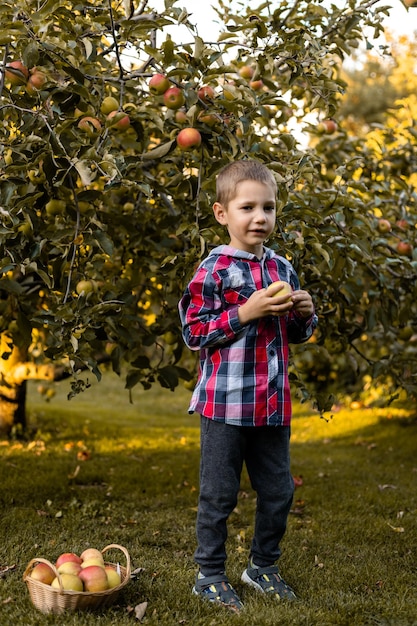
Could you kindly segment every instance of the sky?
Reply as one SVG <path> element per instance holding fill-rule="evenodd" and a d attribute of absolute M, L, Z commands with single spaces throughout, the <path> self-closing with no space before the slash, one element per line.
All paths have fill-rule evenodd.
<path fill-rule="evenodd" d="M 196 25 L 198 29 L 198 34 L 205 40 L 214 40 L 218 32 L 218 28 L 216 24 L 217 16 L 212 7 L 216 2 L 216 0 L 178 0 L 176 7 L 183 7 L 192 15 L 190 21 Z M 406 9 L 401 0 L 382 0 L 375 6 L 391 6 L 389 16 L 385 21 L 386 27 L 400 35 L 405 34 L 411 35 L 417 28 L 417 8 Z M 156 9 L 159 5 L 163 6 L 163 0 L 155 0 L 152 4 Z M 331 0 L 335 5 L 346 4 L 345 0 Z M 239 0 L 238 5 L 249 4 L 249 1 Z"/>

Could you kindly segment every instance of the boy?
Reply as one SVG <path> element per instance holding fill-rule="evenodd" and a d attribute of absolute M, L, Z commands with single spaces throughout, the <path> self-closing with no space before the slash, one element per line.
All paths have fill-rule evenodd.
<path fill-rule="evenodd" d="M 216 220 L 227 228 L 230 242 L 214 249 L 197 269 L 179 304 L 184 340 L 190 350 L 200 350 L 199 376 L 190 404 L 190 412 L 199 411 L 201 434 L 200 488 L 196 529 L 198 546 L 194 556 L 199 568 L 193 593 L 238 612 L 244 606 L 225 575 L 227 520 L 237 503 L 242 468 L 245 461 L 252 486 L 257 494 L 255 527 L 248 566 L 242 574 L 242 581 L 278 599 L 295 599 L 294 591 L 282 579 L 275 564 L 280 555 L 279 545 L 285 531 L 294 491 L 289 455 L 291 401 L 288 376 L 288 342 L 301 343 L 311 336 L 317 323 L 311 296 L 299 287 L 299 280 L 291 264 L 263 245 L 275 228 L 277 184 L 268 167 L 254 160 L 242 160 L 227 165 L 218 174 L 216 188 L 217 196 L 213 209 Z M 293 287 L 292 297 L 268 294 L 266 287 L 274 281 L 285 281 Z"/>

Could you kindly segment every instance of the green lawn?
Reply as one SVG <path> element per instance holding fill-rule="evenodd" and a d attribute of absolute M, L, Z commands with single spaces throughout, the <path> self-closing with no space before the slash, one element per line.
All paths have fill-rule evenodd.
<path fill-rule="evenodd" d="M 28 406 L 33 436 L 24 441 L 0 441 L 0 531 L 2 539 L 0 551 L 0 585 L 1 623 L 21 625 L 124 625 L 137 623 L 133 610 L 139 603 L 148 602 L 143 624 L 205 626 L 232 624 L 243 626 L 408 626 L 417 624 L 417 488 L 417 421 L 401 409 L 338 411 L 328 423 L 303 406 L 296 406 L 293 424 L 292 462 L 294 475 L 302 478 L 302 485 L 296 491 L 288 532 L 282 546 L 281 572 L 301 597 L 297 604 L 279 605 L 240 584 L 240 575 L 245 566 L 252 532 L 255 500 L 245 473 L 239 503 L 230 520 L 228 574 L 245 603 L 245 610 L 239 617 L 204 603 L 190 594 L 194 578 L 194 528 L 198 488 L 198 417 L 186 414 L 189 393 L 181 388 L 174 393 L 156 388 L 149 392 L 133 389 L 133 404 L 117 378 L 109 373 L 102 382 L 68 402 L 69 383 L 61 383 L 52 402 L 45 402 L 31 385 Z M 113 542 L 128 548 L 134 570 L 140 568 L 139 575 L 122 590 L 117 605 L 104 611 L 71 613 L 46 616 L 32 607 L 22 576 L 30 559 L 41 556 L 54 561 L 62 551 L 81 551 L 88 546 L 101 548 Z"/>

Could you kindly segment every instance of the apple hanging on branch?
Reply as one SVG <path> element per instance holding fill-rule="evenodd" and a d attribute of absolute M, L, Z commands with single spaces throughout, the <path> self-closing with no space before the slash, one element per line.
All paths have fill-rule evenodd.
<path fill-rule="evenodd" d="M 202 138 L 200 133 L 197 129 L 190 127 L 182 129 L 178 134 L 176 141 L 180 149 L 184 151 L 190 150 L 199 147 L 201 144 Z"/>
<path fill-rule="evenodd" d="M 5 77 L 13 86 L 22 85 L 26 83 L 28 79 L 29 75 L 29 71 L 27 67 L 20 61 L 13 61 L 6 65 L 5 72 Z"/>
<path fill-rule="evenodd" d="M 148 84 L 150 92 L 155 95 L 161 95 L 165 93 L 170 87 L 170 81 L 164 74 L 158 73 L 152 76 Z"/>
<path fill-rule="evenodd" d="M 165 106 L 169 109 L 176 110 L 180 108 L 185 104 L 185 100 L 182 88 L 176 87 L 171 87 L 163 94 L 163 99 Z"/>

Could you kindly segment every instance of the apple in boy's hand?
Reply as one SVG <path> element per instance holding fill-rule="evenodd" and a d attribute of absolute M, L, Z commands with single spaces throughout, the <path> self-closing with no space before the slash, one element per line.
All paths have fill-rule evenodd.
<path fill-rule="evenodd" d="M 282 296 L 287 295 L 287 301 L 289 301 L 291 297 L 293 292 L 292 288 L 290 284 L 284 281 L 276 281 L 272 283 L 267 287 L 267 295 L 272 296 Z"/>
<path fill-rule="evenodd" d="M 95 592 L 107 590 L 109 588 L 109 584 L 106 572 L 104 568 L 96 565 L 92 565 L 81 570 L 79 574 L 79 578 L 84 584 L 84 590 L 90 592 Z"/>
<path fill-rule="evenodd" d="M 30 577 L 33 579 L 43 583 L 49 585 L 51 584 L 55 577 L 55 573 L 50 566 L 44 563 L 38 563 L 31 572 Z"/>

